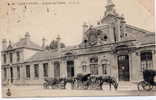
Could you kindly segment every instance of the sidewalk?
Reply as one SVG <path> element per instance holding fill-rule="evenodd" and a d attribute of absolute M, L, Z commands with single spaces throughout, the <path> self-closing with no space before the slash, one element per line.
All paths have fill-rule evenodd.
<path fill-rule="evenodd" d="M 118 90 L 137 90 L 137 83 L 131 82 L 119 82 L 119 86 Z"/>
<path fill-rule="evenodd" d="M 145 91 L 139 92 L 137 89 L 137 84 L 135 83 L 124 82 L 120 82 L 119 85 L 119 87 L 117 91 L 116 92 L 112 86 L 112 90 L 110 91 L 108 86 L 106 84 L 106 88 L 103 90 L 72 90 L 64 89 L 66 90 L 56 89 L 43 89 L 43 87 L 41 86 L 12 86 L 10 87 L 12 94 L 11 98 L 12 97 L 62 97 L 67 96 L 65 97 L 70 96 L 155 96 L 156 94 L 156 90 L 152 91 Z M 7 87 L 3 87 L 2 93 L 3 97 L 9 97 L 6 94 Z"/>

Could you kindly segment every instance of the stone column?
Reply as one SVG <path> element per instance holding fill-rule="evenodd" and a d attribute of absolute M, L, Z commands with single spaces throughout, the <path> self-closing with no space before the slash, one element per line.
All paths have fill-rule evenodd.
<path fill-rule="evenodd" d="M 98 74 L 99 76 L 103 75 L 102 70 L 102 63 L 100 63 L 102 62 L 98 63 Z"/>
<path fill-rule="evenodd" d="M 7 67 L 7 80 L 11 80 L 11 78 L 10 67 Z"/>
<path fill-rule="evenodd" d="M 34 80 L 35 79 L 34 74 L 34 65 L 32 63 L 30 66 L 30 80 Z"/>
<path fill-rule="evenodd" d="M 109 38 L 110 38 L 109 40 L 112 44 L 115 40 L 114 39 L 113 26 L 114 25 L 109 25 Z"/>
<path fill-rule="evenodd" d="M 1 65 L 5 64 L 4 61 L 4 56 L 3 55 L 5 54 L 1 53 Z"/>
<path fill-rule="evenodd" d="M 44 79 L 43 72 L 43 64 L 41 62 L 39 65 L 39 79 L 42 80 Z"/>
<path fill-rule="evenodd" d="M 4 72 L 4 68 L 5 67 L 1 68 L 1 72 L 2 82 L 5 81 Z M 1 67 L 2 67 L 2 66 L 1 65 Z"/>
<path fill-rule="evenodd" d="M 26 70 L 25 65 L 21 65 L 20 68 L 20 80 L 24 83 L 26 79 Z"/>
<path fill-rule="evenodd" d="M 13 52 L 13 63 L 17 63 L 17 57 L 16 52 Z"/>
<path fill-rule="evenodd" d="M 49 61 L 48 64 L 48 77 L 52 78 L 53 76 L 54 78 L 54 62 L 53 61 Z"/>
<path fill-rule="evenodd" d="M 111 56 L 110 65 L 110 75 L 114 77 L 116 80 L 120 80 L 118 78 L 119 73 L 118 72 L 118 58 L 116 54 L 112 54 Z"/>
<path fill-rule="evenodd" d="M 67 66 L 66 61 L 62 61 L 62 63 L 60 63 L 60 73 L 61 73 L 60 77 L 67 78 Z"/>
<path fill-rule="evenodd" d="M 119 24 L 121 24 L 119 19 L 118 18 L 116 25 L 117 23 L 116 28 L 117 31 L 116 32 L 117 41 L 120 41 L 120 37 L 121 33 L 120 28 L 121 25 Z"/>
<path fill-rule="evenodd" d="M 156 50 L 153 50 L 152 54 L 153 60 L 153 69 L 156 70 Z"/>
<path fill-rule="evenodd" d="M 23 65 L 19 65 L 20 70 L 19 71 L 20 76 L 19 79 L 19 80 L 23 79 L 21 78 L 22 74 L 21 72 L 22 66 Z"/>
<path fill-rule="evenodd" d="M 17 66 L 13 66 L 13 79 L 15 83 L 17 80 Z"/>
<path fill-rule="evenodd" d="M 130 81 L 133 80 L 133 69 L 132 71 L 133 67 L 132 62 L 133 57 L 132 59 L 132 53 L 131 53 L 127 56 L 129 56 L 129 73 Z"/>
<path fill-rule="evenodd" d="M 131 73 L 130 71 L 131 75 L 130 79 L 134 81 L 140 81 L 138 80 L 142 79 L 141 65 L 140 56 L 140 52 L 136 52 L 132 53 L 130 57 L 131 59 L 131 65 L 130 67 L 131 71 L 130 69 Z"/>
<path fill-rule="evenodd" d="M 80 69 L 79 69 L 81 65 L 81 64 L 78 59 L 75 59 L 74 62 L 74 76 L 77 76 L 78 72 L 80 72 Z"/>
<path fill-rule="evenodd" d="M 112 76 L 113 75 L 113 71 L 116 71 L 114 70 L 113 70 L 113 66 L 109 63 L 107 63 L 106 67 L 107 65 L 107 70 L 106 68 L 107 72 L 107 76 L 108 75 Z M 116 76 L 117 76 L 117 75 L 116 74 Z"/>

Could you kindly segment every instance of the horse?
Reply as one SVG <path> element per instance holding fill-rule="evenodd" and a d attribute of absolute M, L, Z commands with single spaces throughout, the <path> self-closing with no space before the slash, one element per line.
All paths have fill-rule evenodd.
<path fill-rule="evenodd" d="M 89 78 L 91 75 L 92 74 L 87 74 L 85 75 L 81 74 L 77 74 L 77 77 L 74 78 L 74 84 L 78 86 L 75 87 L 80 88 L 80 86 L 83 86 L 83 88 L 87 89 L 89 85 Z"/>
<path fill-rule="evenodd" d="M 87 78 L 91 76 L 91 74 L 85 74 L 87 75 L 79 74 L 77 75 L 77 79 L 83 82 L 83 81 L 87 81 L 89 79 Z"/>
<path fill-rule="evenodd" d="M 115 90 L 119 89 L 118 88 L 118 83 L 117 82 L 113 77 L 109 76 L 106 76 L 102 77 L 104 76 L 99 76 L 98 78 L 97 76 L 97 81 L 101 82 L 100 83 L 99 85 L 102 90 L 102 87 L 104 83 L 108 83 L 109 85 L 110 91 L 113 84 Z"/>

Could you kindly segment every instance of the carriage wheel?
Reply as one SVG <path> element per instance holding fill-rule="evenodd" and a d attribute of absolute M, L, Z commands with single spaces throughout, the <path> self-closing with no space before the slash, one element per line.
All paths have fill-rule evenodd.
<path fill-rule="evenodd" d="M 142 81 L 138 83 L 137 87 L 139 91 L 145 90 L 148 91 L 152 90 L 153 86 L 148 83 L 144 81 Z"/>
<path fill-rule="evenodd" d="M 152 90 L 153 86 L 150 84 L 146 82 L 145 83 L 143 87 L 144 90 L 148 91 Z"/>

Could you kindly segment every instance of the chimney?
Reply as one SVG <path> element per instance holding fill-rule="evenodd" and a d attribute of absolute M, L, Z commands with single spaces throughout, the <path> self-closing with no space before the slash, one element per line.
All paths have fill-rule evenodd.
<path fill-rule="evenodd" d="M 60 46 L 60 41 L 61 39 L 59 34 L 56 39 L 57 43 L 57 44 L 58 49 L 62 48 Z"/>
<path fill-rule="evenodd" d="M 126 23 L 124 15 L 122 13 L 121 18 L 121 27 L 120 31 L 121 29 L 121 34 L 122 38 L 127 37 L 125 36 L 126 32 Z"/>
<path fill-rule="evenodd" d="M 8 40 L 4 39 L 2 41 L 2 50 L 6 50 L 7 48 L 7 41 Z"/>
<path fill-rule="evenodd" d="M 25 33 L 26 44 L 28 44 L 30 40 L 30 33 L 28 32 Z"/>
<path fill-rule="evenodd" d="M 44 38 L 42 38 L 42 48 L 45 48 L 45 43 L 46 39 Z"/>
<path fill-rule="evenodd" d="M 12 43 L 10 39 L 9 41 L 8 48 L 11 49 L 12 47 Z"/>
<path fill-rule="evenodd" d="M 30 40 L 30 34 L 31 33 L 27 32 L 25 34 L 25 39 Z"/>

